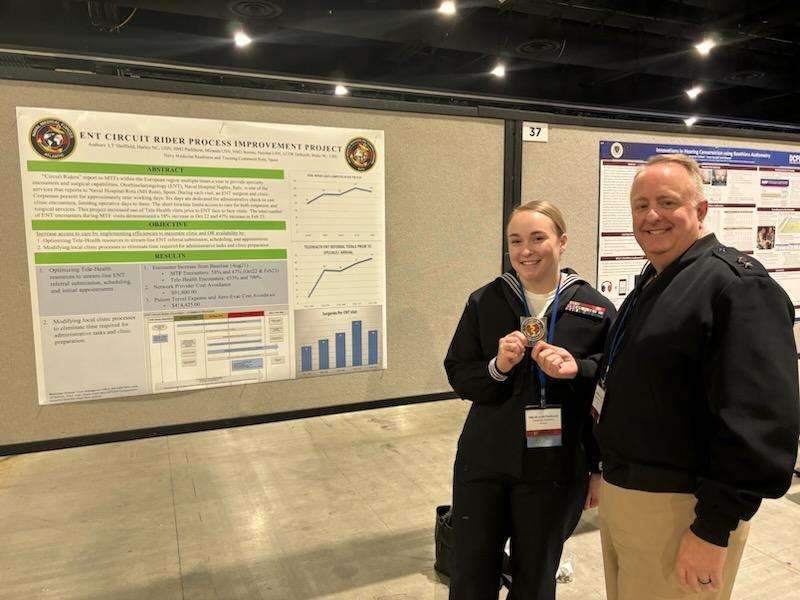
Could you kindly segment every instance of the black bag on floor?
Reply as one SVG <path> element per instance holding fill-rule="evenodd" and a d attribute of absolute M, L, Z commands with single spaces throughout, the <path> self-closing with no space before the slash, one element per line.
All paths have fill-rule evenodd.
<path fill-rule="evenodd" d="M 451 505 L 442 505 L 436 507 L 435 542 L 435 560 L 434 567 L 436 571 L 450 578 L 452 571 L 454 536 Z M 510 558 L 509 554 L 503 551 L 503 559 L 500 586 L 504 585 L 510 590 L 512 580 Z"/>
<path fill-rule="evenodd" d="M 436 507 L 435 542 L 435 560 L 434 567 L 436 571 L 449 577 L 452 571 L 453 549 L 454 534 L 452 524 L 452 511 L 450 505 L 444 505 Z"/>

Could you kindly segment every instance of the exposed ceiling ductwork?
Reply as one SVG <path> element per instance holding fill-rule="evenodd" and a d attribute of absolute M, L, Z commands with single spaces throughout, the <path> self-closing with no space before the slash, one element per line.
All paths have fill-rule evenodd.
<path fill-rule="evenodd" d="M 594 104 L 652 111 L 685 112 L 800 124 L 800 5 L 796 2 L 765 0 L 758 3 L 742 0 L 666 0 L 659 2 L 608 0 L 559 1 L 555 0 L 460 1 L 455 16 L 439 15 L 437 1 L 401 1 L 351 0 L 320 2 L 305 0 L 174 0 L 126 0 L 114 3 L 83 0 L 4 2 L 0 7 L 0 46 L 194 65 L 302 77 L 438 89 L 463 93 Z M 703 59 L 692 46 L 710 34 L 721 44 Z M 235 47 L 231 39 L 236 28 L 244 28 L 253 41 L 245 50 Z M 699 83 L 705 92 L 692 102 L 683 91 Z M 488 74 L 499 60 L 506 66 L 506 77 L 499 79 Z"/>

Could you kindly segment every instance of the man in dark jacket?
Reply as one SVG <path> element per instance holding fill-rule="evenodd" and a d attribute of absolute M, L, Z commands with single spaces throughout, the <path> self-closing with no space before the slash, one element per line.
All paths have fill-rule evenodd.
<path fill-rule="evenodd" d="M 764 498 L 777 498 L 788 490 L 796 457 L 798 434 L 798 386 L 797 355 L 793 336 L 794 308 L 787 295 L 755 259 L 721 243 L 703 226 L 708 207 L 697 162 L 682 154 L 653 156 L 634 178 L 630 195 L 634 234 L 649 261 L 634 292 L 626 299 L 609 336 L 593 406 L 599 418 L 597 432 L 603 459 L 600 516 L 608 600 L 651 600 L 693 598 L 701 590 L 705 599 L 729 599 L 752 517 Z"/>

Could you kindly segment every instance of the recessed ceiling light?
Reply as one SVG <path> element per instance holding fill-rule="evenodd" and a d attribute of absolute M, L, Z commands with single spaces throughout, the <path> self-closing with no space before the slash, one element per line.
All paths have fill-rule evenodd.
<path fill-rule="evenodd" d="M 698 121 L 698 117 L 694 116 L 692 116 L 685 119 L 684 118 L 684 122 L 687 127 L 691 127 L 692 126 Z"/>
<path fill-rule="evenodd" d="M 234 40 L 237 47 L 244 47 L 250 44 L 253 40 L 242 30 L 238 30 L 234 35 Z"/>
<path fill-rule="evenodd" d="M 703 56 L 707 56 L 710 52 L 712 48 L 716 47 L 716 43 L 711 38 L 706 38 L 701 42 L 694 45 L 695 49 Z"/>
<path fill-rule="evenodd" d="M 348 88 L 343 85 L 339 84 L 338 86 L 337 84 L 334 91 L 335 95 L 341 96 L 346 95 L 350 92 L 349 91 Z"/>
<path fill-rule="evenodd" d="M 684 91 L 689 98 L 693 100 L 697 98 L 705 89 L 701 86 L 695 86 L 691 88 Z"/>
<path fill-rule="evenodd" d="M 456 12 L 456 3 L 451 0 L 444 0 L 440 5 L 438 11 L 439 12 L 446 15 L 454 15 Z"/>
<path fill-rule="evenodd" d="M 506 68 L 502 63 L 498 63 L 491 72 L 491 74 L 499 78 L 501 78 L 505 77 L 506 73 Z"/>

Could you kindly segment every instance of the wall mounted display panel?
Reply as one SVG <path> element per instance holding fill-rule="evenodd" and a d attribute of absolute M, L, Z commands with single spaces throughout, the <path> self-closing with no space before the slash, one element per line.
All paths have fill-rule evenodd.
<path fill-rule="evenodd" d="M 498 235 L 502 225 L 503 122 L 498 120 L 282 103 L 196 95 L 59 84 L 0 80 L 0 112 L 7 126 L 8 151 L 0 156 L 0 186 L 5 218 L 0 223 L 0 251 L 4 258 L 4 285 L 0 289 L 4 312 L 3 362 L 0 371 L 4 384 L 4 418 L 0 426 L 0 445 L 285 412 L 450 392 L 441 363 L 468 294 L 497 275 Z M 246 384 L 167 391 L 151 394 L 39 405 L 30 283 L 28 263 L 26 223 L 17 136 L 17 107 L 40 106 L 81 112 L 120 113 L 175 119 L 205 120 L 384 132 L 384 274 L 380 276 L 381 240 L 318 237 L 271 247 L 286 250 L 286 258 L 268 259 L 286 265 L 287 294 L 295 307 L 266 303 L 263 317 L 250 305 L 167 308 L 176 314 L 149 323 L 148 343 L 126 351 L 148 358 L 149 377 L 184 377 L 184 384 L 193 382 L 202 363 L 234 363 L 211 352 L 238 338 L 205 339 L 228 335 L 228 327 L 260 329 L 252 338 L 265 347 L 278 343 L 283 325 L 297 337 L 285 354 L 298 377 Z M 345 207 L 365 223 L 363 209 L 373 192 L 358 190 L 356 184 L 328 186 L 311 177 L 290 196 L 286 230 L 245 230 L 248 236 L 295 236 L 295 218 L 310 230 L 324 222 L 310 212 Z M 169 347 L 171 331 L 181 333 L 187 344 L 177 368 Z M 170 270 L 169 286 L 197 285 L 193 274 Z M 236 375 L 257 370 L 259 357 L 236 357 Z M 163 260 L 146 264 L 145 277 L 161 279 Z M 387 304 L 376 303 L 381 291 L 374 278 L 385 276 Z M 312 346 L 311 373 L 302 371 L 304 347 Z M 327 369 L 321 369 L 319 347 L 328 339 Z M 113 352 L 108 360 L 134 364 L 125 353 Z M 265 359 L 281 358 L 267 353 L 284 352 L 281 347 L 263 349 Z M 159 234 L 194 236 L 193 229 L 180 233 L 158 230 Z M 113 273 L 124 273 L 124 263 L 111 263 Z M 265 161 L 251 168 L 272 169 L 276 165 Z M 346 374 L 318 378 L 320 371 Z M 281 367 L 265 360 L 266 370 Z M 260 264 L 265 258 L 243 260 Z M 281 270 L 269 276 L 283 278 Z"/>

